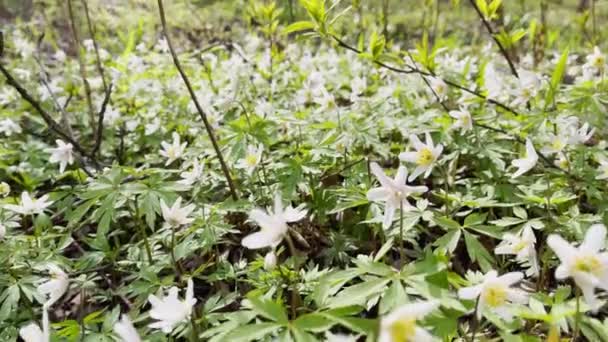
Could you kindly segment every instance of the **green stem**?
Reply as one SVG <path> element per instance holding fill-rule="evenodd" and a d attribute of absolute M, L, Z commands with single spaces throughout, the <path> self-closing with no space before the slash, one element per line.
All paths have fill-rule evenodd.
<path fill-rule="evenodd" d="M 398 244 L 399 242 L 400 263 L 400 270 L 403 265 L 404 265 L 405 261 L 405 253 L 403 243 L 403 203 L 401 199 L 400 204 L 400 220 L 399 233 L 399 237 Z"/>
<path fill-rule="evenodd" d="M 576 341 L 579 335 L 580 327 L 580 322 L 581 318 L 580 311 L 580 290 L 575 284 L 575 292 L 576 304 L 575 325 L 572 340 L 573 342 Z"/>
<path fill-rule="evenodd" d="M 174 265 L 175 271 L 179 277 L 183 273 L 181 269 L 181 265 L 178 262 L 175 256 L 174 250 L 175 248 L 175 231 L 178 227 L 171 227 L 171 240 L 170 253 L 172 261 Z"/>

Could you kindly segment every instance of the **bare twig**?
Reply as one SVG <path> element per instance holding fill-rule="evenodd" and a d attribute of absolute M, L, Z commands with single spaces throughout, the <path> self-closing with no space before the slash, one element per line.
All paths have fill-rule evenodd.
<path fill-rule="evenodd" d="M 87 77 L 86 65 L 82 54 L 80 50 L 80 40 L 76 24 L 72 2 L 72 0 L 67 0 L 70 21 L 74 42 L 77 52 L 79 67 L 80 74 L 83 81 L 85 91 L 85 95 L 87 103 L 89 116 L 89 122 L 92 130 L 95 131 L 95 124 L 96 126 L 95 117 L 95 111 L 93 106 L 91 94 L 91 89 Z"/>
<path fill-rule="evenodd" d="M 514 109 L 498 101 L 491 99 L 479 92 L 454 82 L 437 76 L 436 74 L 419 69 L 414 66 L 407 65 L 408 69 L 403 69 L 389 65 L 379 61 L 374 61 L 375 64 L 379 66 L 398 73 L 405 74 L 418 74 L 429 77 L 435 77 L 444 81 L 448 85 L 475 96 L 516 115 L 520 115 L 520 113 Z M 336 41 L 339 46 L 359 54 L 363 52 L 349 45 L 336 36 L 331 35 L 332 39 Z"/>
<path fill-rule="evenodd" d="M 44 33 L 40 35 L 37 41 L 36 49 L 36 53 L 33 57 L 39 66 L 40 70 L 40 81 L 45 87 L 56 108 L 61 114 L 61 124 L 66 128 L 66 133 L 70 135 L 70 137 L 74 138 L 74 136 L 68 114 L 65 108 L 67 106 L 62 106 L 60 105 L 56 96 L 53 91 L 48 82 L 48 74 L 44 65 L 41 58 L 41 44 L 44 37 Z"/>
<path fill-rule="evenodd" d="M 109 91 L 107 82 L 106 82 L 104 69 L 101 62 L 101 57 L 100 57 L 98 45 L 95 36 L 95 32 L 94 27 L 91 20 L 88 7 L 87 0 L 81 0 L 84 8 L 85 14 L 86 19 L 89 32 L 93 45 L 96 57 L 96 66 L 101 77 L 104 89 L 104 93 L 108 93 Z"/>
<path fill-rule="evenodd" d="M 102 102 L 100 110 L 98 114 L 97 131 L 96 130 L 95 144 L 91 153 L 93 156 L 99 151 L 102 141 L 103 135 L 103 123 L 105 115 L 106 109 L 111 97 L 112 88 L 112 84 L 110 84 L 107 89 L 105 95 L 103 102 Z"/>
<path fill-rule="evenodd" d="M 498 47 L 501 53 L 506 60 L 512 73 L 515 77 L 519 78 L 519 75 L 506 49 L 498 39 L 490 24 L 486 19 L 483 14 L 478 7 L 474 0 L 469 0 L 469 1 L 476 11 L 478 16 L 482 21 L 486 29 Z"/>
<path fill-rule="evenodd" d="M 163 32 L 175 65 L 181 77 L 187 88 L 191 98 L 205 126 L 208 135 L 211 141 L 220 163 L 223 172 L 229 187 L 231 195 L 234 200 L 238 200 L 238 195 L 227 165 L 224 160 L 222 153 L 217 141 L 211 125 L 208 120 L 205 112 L 202 108 L 198 101 L 195 93 L 187 76 L 183 70 L 173 46 L 168 32 L 163 4 L 162 0 L 158 0 L 159 11 Z"/>

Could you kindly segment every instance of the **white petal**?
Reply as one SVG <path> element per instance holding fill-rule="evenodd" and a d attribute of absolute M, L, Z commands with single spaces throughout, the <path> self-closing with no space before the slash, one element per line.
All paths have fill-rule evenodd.
<path fill-rule="evenodd" d="M 403 152 L 399 154 L 399 158 L 400 160 L 412 163 L 416 163 L 418 159 L 418 153 L 416 152 Z"/>
<path fill-rule="evenodd" d="M 267 231 L 261 231 L 249 235 L 242 239 L 241 244 L 245 247 L 251 249 L 258 249 L 272 246 L 277 243 L 277 240 L 281 241 L 280 240 L 276 233 L 271 232 Z"/>
<path fill-rule="evenodd" d="M 394 215 L 396 208 L 395 204 L 394 202 L 390 200 L 386 202 L 383 221 L 383 228 L 385 229 L 390 228 L 393 222 Z"/>
<path fill-rule="evenodd" d="M 400 166 L 398 169 L 394 182 L 395 183 L 398 185 L 402 185 L 406 183 L 408 172 L 406 167 L 404 166 Z"/>
<path fill-rule="evenodd" d="M 371 201 L 383 201 L 387 200 L 389 196 L 391 196 L 392 192 L 388 188 L 380 187 L 379 188 L 375 188 L 371 189 L 367 192 L 367 199 Z"/>
<path fill-rule="evenodd" d="M 547 243 L 561 261 L 562 263 L 567 262 L 575 255 L 577 254 L 577 250 L 566 241 L 560 236 L 555 234 L 551 234 L 547 239 Z"/>
<path fill-rule="evenodd" d="M 579 248 L 580 250 L 591 253 L 597 253 L 605 247 L 606 233 L 606 227 L 602 224 L 593 224 L 589 229 L 586 234 L 583 242 Z"/>
<path fill-rule="evenodd" d="M 476 285 L 459 289 L 458 293 L 458 297 L 463 299 L 470 300 L 476 299 L 480 294 L 482 290 L 483 285 L 481 284 L 477 284 L 479 285 Z"/>
<path fill-rule="evenodd" d="M 507 286 L 510 286 L 522 280 L 524 276 L 522 272 L 511 272 L 503 275 L 499 277 L 498 278 L 499 281 Z"/>
<path fill-rule="evenodd" d="M 286 222 L 295 222 L 299 221 L 305 217 L 308 211 L 304 209 L 305 205 L 306 204 L 302 204 L 296 208 L 294 208 L 290 206 L 286 207 L 283 214 L 283 217 Z"/>
<path fill-rule="evenodd" d="M 377 163 L 373 162 L 370 166 L 370 171 L 371 169 L 372 174 L 374 174 L 382 186 L 385 187 L 389 188 L 393 186 L 393 184 L 392 180 L 388 177 L 387 177 L 385 173 L 382 169 Z"/>

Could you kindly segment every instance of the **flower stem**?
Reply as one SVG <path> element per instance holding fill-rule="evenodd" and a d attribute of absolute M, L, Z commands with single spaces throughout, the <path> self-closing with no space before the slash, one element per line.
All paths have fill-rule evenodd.
<path fill-rule="evenodd" d="M 297 277 L 296 282 L 292 283 L 291 296 L 291 311 L 292 319 L 295 319 L 297 316 L 297 308 L 300 301 L 299 295 L 297 287 Z M 285 236 L 291 256 L 294 258 L 294 270 L 296 273 L 296 278 L 299 273 L 299 264 L 297 260 L 296 250 L 292 240 L 288 232 Z"/>
<path fill-rule="evenodd" d="M 175 248 L 175 231 L 177 227 L 176 227 L 171 226 L 171 241 L 170 252 L 171 258 L 175 268 L 175 271 L 179 277 L 182 273 L 181 266 L 176 259 L 174 250 Z"/>
<path fill-rule="evenodd" d="M 576 309 L 575 318 L 575 325 L 573 334 L 572 339 L 572 341 L 576 341 L 579 335 L 580 327 L 580 322 L 581 318 L 580 311 L 580 290 L 577 286 L 576 288 L 575 286 Z"/>
<path fill-rule="evenodd" d="M 135 217 L 137 221 L 137 225 L 139 228 L 143 239 L 146 252 L 148 261 L 148 262 L 151 266 L 153 262 L 151 248 L 148 239 L 146 231 L 145 223 L 142 221 L 140 216 L 139 215 L 139 208 L 137 198 L 136 196 L 134 206 L 135 213 Z"/>
<path fill-rule="evenodd" d="M 401 269 L 405 261 L 405 253 L 403 243 L 403 203 L 404 202 L 400 201 L 400 212 L 399 210 L 400 215 L 399 236 L 399 241 L 398 239 L 399 247 L 400 259 L 399 268 Z"/>

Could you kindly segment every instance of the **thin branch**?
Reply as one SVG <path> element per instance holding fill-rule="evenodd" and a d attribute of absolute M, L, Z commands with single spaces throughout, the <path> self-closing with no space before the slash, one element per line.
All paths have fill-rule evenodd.
<path fill-rule="evenodd" d="M 506 60 L 512 73 L 515 77 L 519 78 L 519 75 L 506 49 L 498 39 L 490 24 L 486 19 L 483 14 L 478 7 L 474 0 L 469 0 L 469 1 L 476 11 L 478 16 L 482 21 L 489 34 L 492 38 L 498 47 L 501 53 Z"/>
<path fill-rule="evenodd" d="M 67 111 L 65 109 L 67 106 L 61 106 L 56 96 L 53 91 L 48 82 L 48 74 L 44 65 L 41 58 L 41 44 L 44 37 L 44 33 L 40 35 L 37 41 L 36 50 L 36 54 L 34 54 L 34 58 L 38 65 L 40 69 L 40 81 L 45 87 L 57 110 L 59 110 L 61 114 L 61 124 L 65 127 L 67 131 L 66 133 L 70 135 L 70 137 L 74 138 L 74 136 Z"/>
<path fill-rule="evenodd" d="M 109 90 L 108 84 L 106 82 L 104 70 L 102 65 L 97 42 L 95 36 L 95 32 L 94 27 L 90 18 L 87 1 L 85 0 L 81 0 L 84 8 L 85 14 L 86 19 L 89 32 L 93 45 L 96 56 L 96 66 L 101 77 L 104 89 L 104 93 L 108 94 Z"/>
<path fill-rule="evenodd" d="M 105 96 L 98 114 L 97 132 L 96 133 L 95 144 L 91 153 L 92 155 L 96 155 L 100 148 L 102 142 L 103 134 L 103 123 L 107 106 L 110 100 L 113 85 L 110 84 L 106 91 Z"/>
<path fill-rule="evenodd" d="M 220 163 L 223 172 L 229 187 L 231 195 L 234 200 L 238 200 L 238 195 L 229 170 L 225 162 L 220 148 L 217 141 L 212 127 L 207 118 L 207 116 L 198 101 L 195 93 L 187 76 L 183 70 L 180 63 L 171 41 L 167 27 L 164 8 L 162 0 L 158 0 L 159 11 L 163 32 L 174 63 L 181 77 L 187 88 L 191 98 L 205 126 L 207 132 Z"/>
<path fill-rule="evenodd" d="M 518 116 L 521 114 L 514 109 L 498 101 L 491 99 L 479 92 L 449 80 L 439 77 L 434 73 L 421 70 L 413 66 L 407 65 L 408 69 L 403 69 L 392 66 L 379 61 L 374 61 L 375 64 L 379 66 L 398 73 L 405 74 L 418 74 L 438 78 L 442 80 L 448 85 L 475 96 L 499 107 Z M 332 35 L 331 38 L 337 42 L 339 46 L 358 54 L 363 52 L 349 45 L 336 36 Z"/>
<path fill-rule="evenodd" d="M 77 28 L 73 9 L 72 0 L 67 0 L 70 21 L 74 42 L 77 52 L 79 67 L 80 74 L 83 81 L 85 91 L 85 95 L 89 112 L 89 122 L 92 130 L 95 131 L 95 112 L 92 101 L 91 93 L 91 89 L 87 79 L 86 65 L 80 49 L 80 40 Z"/>

